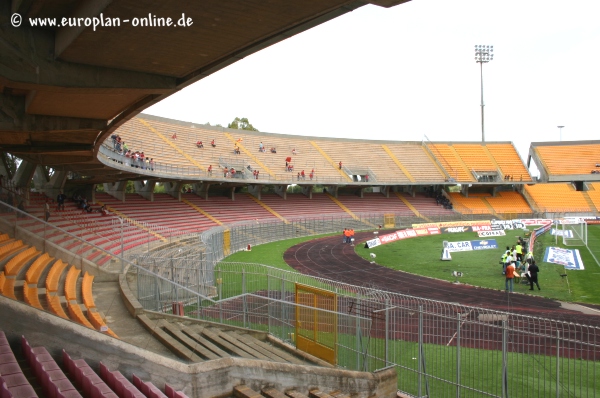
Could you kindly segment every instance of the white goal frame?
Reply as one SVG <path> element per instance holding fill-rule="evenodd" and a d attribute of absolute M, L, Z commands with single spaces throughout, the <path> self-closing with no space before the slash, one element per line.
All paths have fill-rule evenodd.
<path fill-rule="evenodd" d="M 562 237 L 564 246 L 587 246 L 588 241 L 587 237 L 588 237 L 587 222 L 580 222 L 573 224 L 561 224 L 563 231 L 571 231 L 573 237 L 567 237 L 565 232 Z"/>

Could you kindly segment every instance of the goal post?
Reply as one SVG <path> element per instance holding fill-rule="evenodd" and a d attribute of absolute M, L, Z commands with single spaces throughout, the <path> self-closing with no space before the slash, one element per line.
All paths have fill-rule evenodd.
<path fill-rule="evenodd" d="M 588 241 L 587 236 L 587 223 L 583 222 L 571 224 L 561 224 L 563 232 L 562 236 L 563 240 L 563 244 L 566 246 L 587 246 Z"/>

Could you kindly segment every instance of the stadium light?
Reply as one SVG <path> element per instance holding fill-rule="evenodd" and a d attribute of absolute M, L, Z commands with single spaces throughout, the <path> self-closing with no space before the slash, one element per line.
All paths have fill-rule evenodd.
<path fill-rule="evenodd" d="M 487 63 L 493 60 L 493 46 L 487 45 L 475 45 L 475 59 L 477 63 L 480 63 L 481 89 L 481 112 L 482 134 L 482 142 L 485 142 L 484 121 L 484 112 L 483 89 L 483 68 L 482 70 L 483 63 Z"/>
<path fill-rule="evenodd" d="M 557 126 L 559 129 L 559 141 L 562 141 L 562 128 L 566 126 Z"/>

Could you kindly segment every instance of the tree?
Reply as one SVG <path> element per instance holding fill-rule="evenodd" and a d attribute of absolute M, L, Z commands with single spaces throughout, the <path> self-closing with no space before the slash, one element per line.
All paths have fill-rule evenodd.
<path fill-rule="evenodd" d="M 227 127 L 233 129 L 238 129 L 250 131 L 260 131 L 251 125 L 249 122 L 247 118 L 241 118 L 237 117 L 232 121 L 234 122 L 229 123 Z"/>

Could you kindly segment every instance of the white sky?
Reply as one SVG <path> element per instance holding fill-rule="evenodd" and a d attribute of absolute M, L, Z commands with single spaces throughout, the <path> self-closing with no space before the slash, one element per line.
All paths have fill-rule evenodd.
<path fill-rule="evenodd" d="M 600 0 L 413 0 L 390 9 L 369 5 L 300 34 L 250 56 L 198 82 L 145 111 L 150 114 L 193 122 L 226 125 L 236 117 L 246 117 L 259 131 L 286 134 L 415 141 L 427 135 L 430 140 L 481 141 L 480 96 L 480 69 L 474 58 L 474 44 L 494 45 L 494 61 L 483 65 L 486 141 L 513 141 L 525 161 L 530 141 L 559 141 L 559 125 L 563 125 L 562 140 L 600 139 Z"/>

